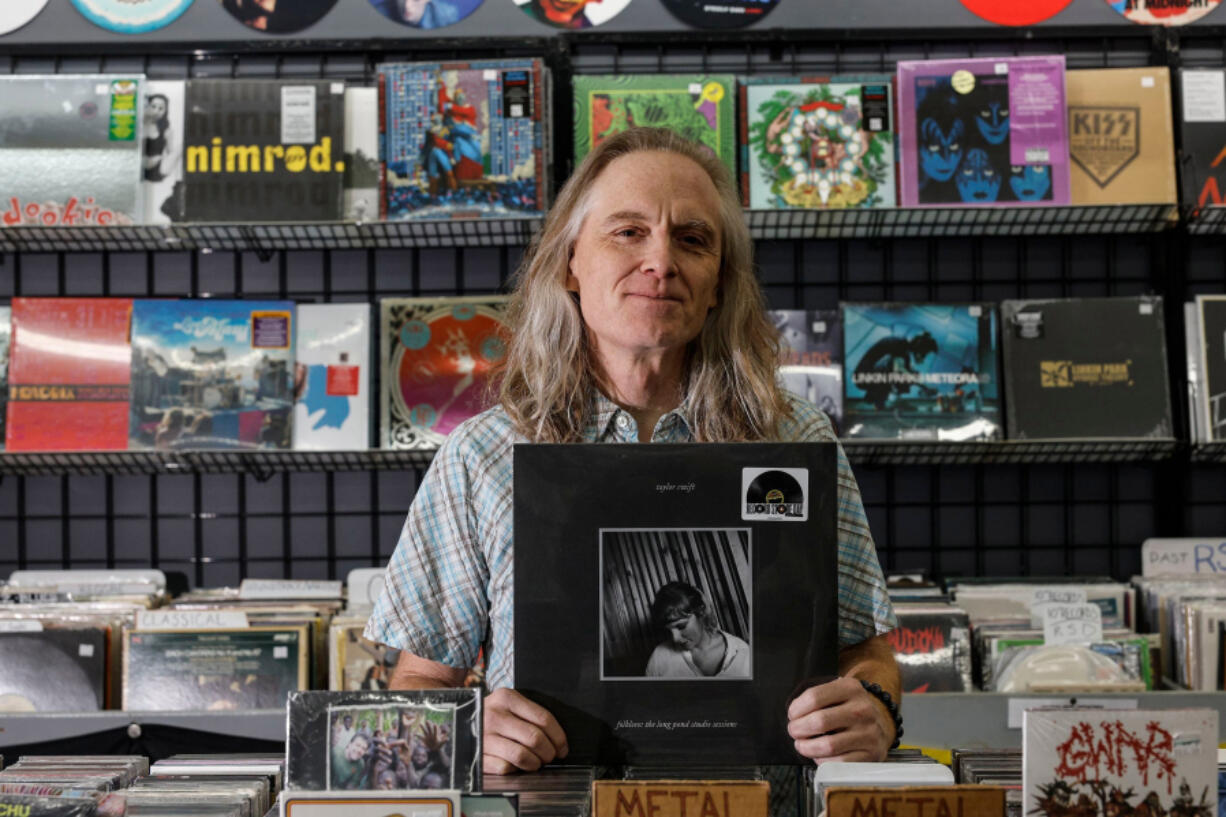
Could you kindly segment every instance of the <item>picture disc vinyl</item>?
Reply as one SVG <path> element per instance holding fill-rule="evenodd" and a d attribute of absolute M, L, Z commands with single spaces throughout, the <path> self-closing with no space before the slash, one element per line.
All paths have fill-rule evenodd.
<path fill-rule="evenodd" d="M 1132 22 L 1149 25 L 1180 26 L 1197 20 L 1210 13 L 1219 6 L 1221 0 L 1107 0 L 1108 4 L 1117 12 Z"/>
<path fill-rule="evenodd" d="M 230 15 L 252 29 L 271 34 L 282 34 L 299 32 L 315 24 L 334 7 L 336 0 L 219 0 L 222 6 Z"/>
<path fill-rule="evenodd" d="M 664 6 L 677 18 L 691 27 L 702 29 L 729 29 L 746 27 L 752 25 L 770 13 L 782 0 L 662 0 Z"/>
<path fill-rule="evenodd" d="M 115 32 L 129 34 L 142 33 L 162 28 L 175 20 L 192 4 L 193 0 L 71 0 L 78 11 L 97 26 Z"/>
<path fill-rule="evenodd" d="M 436 29 L 452 25 L 467 17 L 482 4 L 483 0 L 369 0 L 372 6 L 384 16 L 398 23 L 421 29 Z"/>
<path fill-rule="evenodd" d="M 1049 19 L 1062 11 L 1070 4 L 1071 0 L 1032 0 L 1028 2 L 1018 2 L 1018 0 L 960 0 L 965 7 L 980 18 L 999 25 L 1012 26 L 1030 26 Z"/>
<path fill-rule="evenodd" d="M 581 30 L 601 25 L 616 16 L 629 5 L 630 0 L 511 0 L 524 11 L 538 21 L 557 28 L 576 30 Z"/>
<path fill-rule="evenodd" d="M 803 492 L 798 481 L 792 475 L 776 470 L 762 472 L 751 482 L 746 493 L 746 503 L 784 504 L 803 503 L 804 499 Z"/>
<path fill-rule="evenodd" d="M 24 26 L 40 13 L 47 4 L 48 0 L 5 0 L 0 3 L 0 34 L 6 34 Z"/>

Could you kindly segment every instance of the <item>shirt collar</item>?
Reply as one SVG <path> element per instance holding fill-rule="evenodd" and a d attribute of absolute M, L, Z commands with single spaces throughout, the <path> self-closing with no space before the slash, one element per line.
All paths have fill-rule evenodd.
<path fill-rule="evenodd" d="M 616 440 L 622 435 L 616 425 L 617 419 L 621 414 L 632 420 L 629 414 L 598 389 L 594 389 L 591 414 L 585 439 L 589 442 L 597 442 L 612 439 Z M 683 404 L 676 409 L 665 414 L 660 420 L 658 426 L 660 433 L 654 441 L 667 442 L 680 442 L 692 439 L 692 435 L 687 406 Z M 655 430 L 648 429 L 648 434 Z"/>

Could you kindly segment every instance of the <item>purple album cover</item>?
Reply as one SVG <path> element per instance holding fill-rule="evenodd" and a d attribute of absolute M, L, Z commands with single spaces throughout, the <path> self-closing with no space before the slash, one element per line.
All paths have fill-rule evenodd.
<path fill-rule="evenodd" d="M 1037 206 L 1070 203 L 1070 179 L 1063 55 L 899 62 L 898 67 L 900 199 L 902 206 Z"/>

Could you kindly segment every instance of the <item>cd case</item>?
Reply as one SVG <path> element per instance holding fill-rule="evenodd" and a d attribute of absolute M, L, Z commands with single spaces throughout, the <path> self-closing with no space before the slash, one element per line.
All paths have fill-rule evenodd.
<path fill-rule="evenodd" d="M 319 791 L 408 790 L 457 790 L 468 792 L 481 791 L 481 758 L 482 700 L 475 689 L 447 689 L 443 690 L 326 692 L 306 691 L 292 693 L 288 699 L 287 788 Z"/>

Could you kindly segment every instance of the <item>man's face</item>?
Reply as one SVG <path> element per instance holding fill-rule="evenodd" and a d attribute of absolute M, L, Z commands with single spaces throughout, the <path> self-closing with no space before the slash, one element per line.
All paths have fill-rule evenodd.
<path fill-rule="evenodd" d="M 353 724 L 353 720 L 351 716 L 345 716 L 343 720 L 344 728 L 347 729 L 351 729 Z"/>
<path fill-rule="evenodd" d="M 403 0 L 402 11 L 402 15 L 405 22 L 416 25 L 420 23 L 430 0 Z"/>
<path fill-rule="evenodd" d="M 712 181 L 698 164 L 673 152 L 642 151 L 618 158 L 608 165 L 592 186 L 592 203 L 573 248 L 566 288 L 579 294 L 581 312 L 598 354 L 643 353 L 679 350 L 699 335 L 709 310 L 716 306 L 721 255 L 718 194 Z"/>
<path fill-rule="evenodd" d="M 668 633 L 672 643 L 677 649 L 686 650 L 692 650 L 700 643 L 703 633 L 703 628 L 696 615 L 690 614 L 668 621 L 667 626 Z"/>
<path fill-rule="evenodd" d="M 351 762 L 355 762 L 364 758 L 367 753 L 370 745 L 364 736 L 355 736 L 347 745 L 345 751 L 345 758 Z"/>

